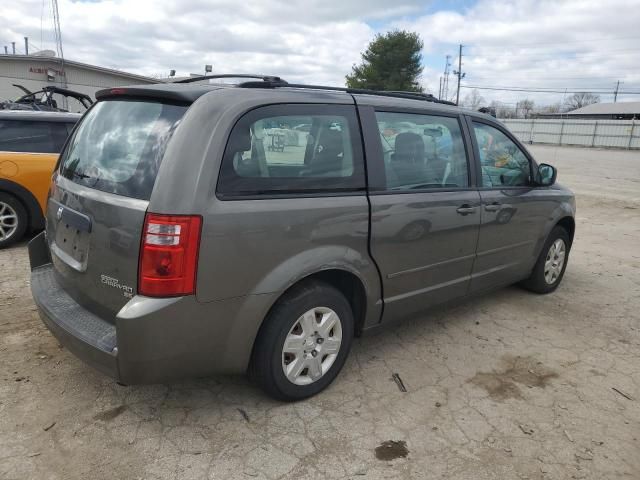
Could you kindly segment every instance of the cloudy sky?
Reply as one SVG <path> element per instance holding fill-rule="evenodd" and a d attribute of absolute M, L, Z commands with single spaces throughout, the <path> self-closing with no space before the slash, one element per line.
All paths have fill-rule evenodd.
<path fill-rule="evenodd" d="M 602 101 L 610 101 L 616 81 L 621 80 L 621 101 L 640 101 L 640 95 L 625 95 L 623 91 L 640 92 L 640 0 L 521 0 L 513 1 L 489 0 L 235 0 L 99 0 L 85 1 L 59 0 L 65 58 L 148 75 L 167 75 L 172 68 L 180 75 L 202 72 L 205 64 L 214 64 L 214 72 L 254 72 L 279 75 L 290 81 L 343 85 L 345 76 L 375 34 L 397 28 L 417 31 L 424 41 L 422 82 L 427 90 L 437 94 L 446 56 L 451 54 L 452 70 L 457 67 L 459 42 L 463 44 L 463 86 L 558 91 L 592 90 L 602 92 Z M 4 2 L 0 13 L 0 48 L 15 40 L 19 51 L 23 51 L 23 36 L 29 36 L 32 50 L 54 48 L 50 0 L 16 0 Z M 511 102 L 527 97 L 534 99 L 538 106 L 560 101 L 564 94 L 482 89 L 484 99 Z M 449 94 L 454 94 L 455 81 L 451 76 Z M 461 98 L 471 90 L 463 87 Z"/>

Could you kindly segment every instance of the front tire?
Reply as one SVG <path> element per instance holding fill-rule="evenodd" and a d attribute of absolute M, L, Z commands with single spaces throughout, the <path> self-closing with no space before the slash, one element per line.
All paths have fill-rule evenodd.
<path fill-rule="evenodd" d="M 562 226 L 557 226 L 552 229 L 543 247 L 539 257 L 529 278 L 522 282 L 523 287 L 533 292 L 543 294 L 550 293 L 556 290 L 562 280 L 568 261 L 570 248 L 571 244 L 568 232 Z"/>
<path fill-rule="evenodd" d="M 294 288 L 279 299 L 265 320 L 256 340 L 249 369 L 250 377 L 269 395 L 282 401 L 296 401 L 315 395 L 327 387 L 336 377 L 344 365 L 352 343 L 354 331 L 354 322 L 351 307 L 342 293 L 327 283 L 316 281 L 309 281 Z"/>
<path fill-rule="evenodd" d="M 20 201 L 10 194 L 4 193 L 0 193 L 0 248 L 6 247 L 20 240 L 24 235 L 27 229 L 28 217 L 26 210 Z"/>

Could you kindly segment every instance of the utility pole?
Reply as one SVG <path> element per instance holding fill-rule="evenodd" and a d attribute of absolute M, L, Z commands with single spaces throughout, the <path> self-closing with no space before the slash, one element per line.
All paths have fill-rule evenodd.
<path fill-rule="evenodd" d="M 614 103 L 616 103 L 619 89 L 620 81 L 618 80 L 615 88 L 614 95 Z"/>
<path fill-rule="evenodd" d="M 451 65 L 450 60 L 451 56 L 446 54 L 446 58 L 444 74 L 442 85 L 441 98 L 447 99 L 448 95 L 448 83 L 450 72 L 450 67 Z"/>
<path fill-rule="evenodd" d="M 25 55 L 29 55 L 28 44 L 28 37 L 25 36 L 24 38 L 25 50 Z"/>
<path fill-rule="evenodd" d="M 440 76 L 439 81 L 439 90 L 438 99 L 441 100 L 442 98 L 442 94 L 443 78 L 444 77 Z"/>
<path fill-rule="evenodd" d="M 458 79 L 457 87 L 456 100 L 456 105 L 459 105 L 460 88 L 461 84 L 461 79 L 464 78 L 465 74 L 461 72 L 462 58 L 462 51 L 463 45 L 461 44 L 459 45 L 458 70 L 453 72 L 455 73 L 453 74 L 457 75 Z"/>
<path fill-rule="evenodd" d="M 58 0 L 51 0 L 52 4 L 53 19 L 54 29 L 54 33 L 56 45 L 56 49 L 60 62 L 60 69 L 62 73 L 60 82 L 63 87 L 67 87 L 67 79 L 66 74 L 62 40 L 61 30 L 58 7 Z M 67 98 L 63 97 L 63 106 L 68 109 Z"/>

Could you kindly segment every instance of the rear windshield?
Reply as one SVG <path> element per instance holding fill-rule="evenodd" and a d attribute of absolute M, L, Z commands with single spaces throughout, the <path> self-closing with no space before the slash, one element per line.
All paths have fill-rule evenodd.
<path fill-rule="evenodd" d="M 60 173 L 64 177 L 83 185 L 103 191 L 129 197 L 148 200 L 168 141 L 188 107 L 153 102 L 119 101 L 100 101 L 84 116 L 62 155 Z"/>

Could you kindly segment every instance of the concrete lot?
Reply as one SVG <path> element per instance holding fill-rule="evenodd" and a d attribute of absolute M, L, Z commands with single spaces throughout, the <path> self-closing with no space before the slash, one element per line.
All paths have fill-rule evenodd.
<path fill-rule="evenodd" d="M 28 262 L 25 244 L 0 252 L 0 476 L 4 479 L 192 479 L 359 478 L 474 479 L 640 479 L 640 152 L 531 147 L 538 159 L 559 167 L 559 181 L 572 187 L 578 196 L 578 229 L 564 283 L 555 294 L 542 297 L 514 287 L 403 324 L 381 334 L 356 341 L 346 367 L 330 389 L 316 398 L 295 404 L 280 404 L 268 399 L 241 377 L 222 377 L 168 385 L 122 387 L 90 369 L 60 347 L 38 319 L 29 291 Z M 391 377 L 398 372 L 408 391 L 403 394 Z"/>

